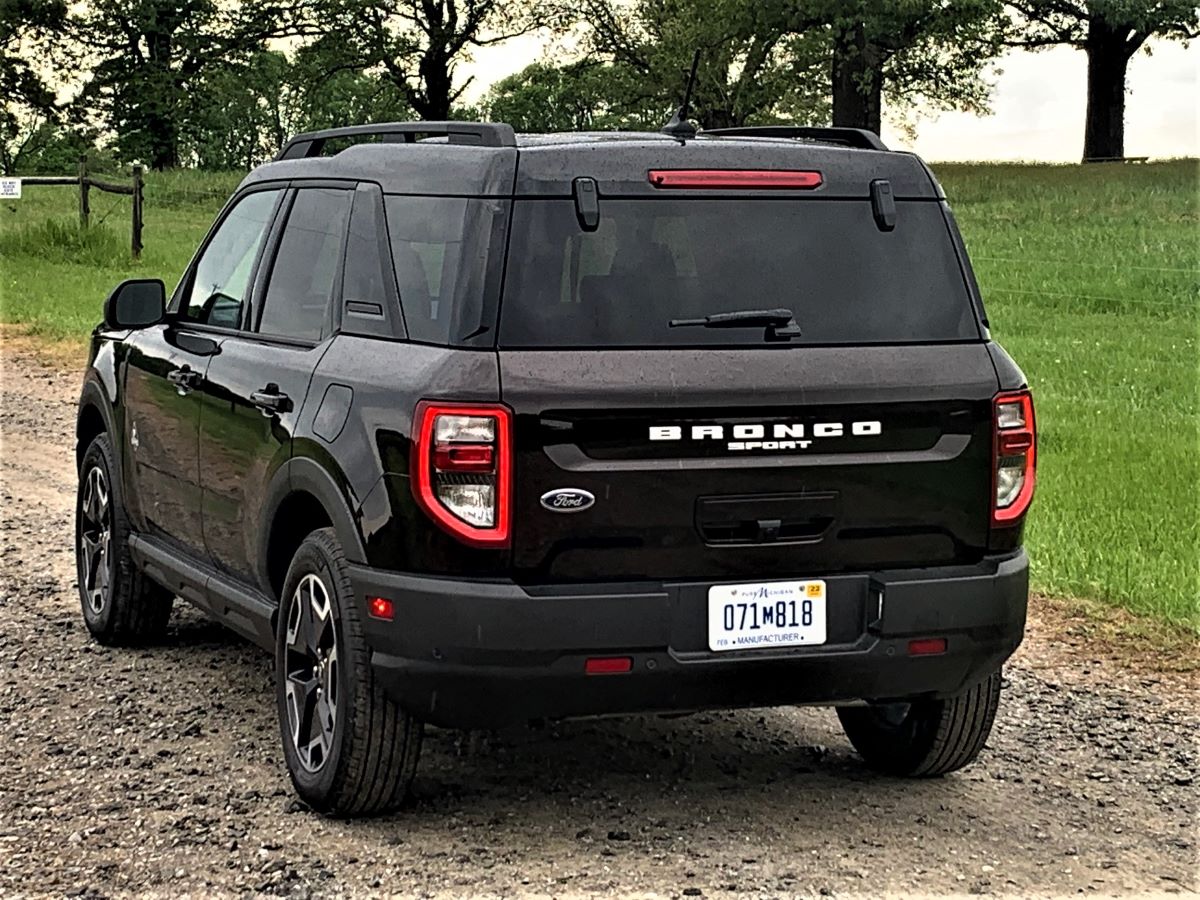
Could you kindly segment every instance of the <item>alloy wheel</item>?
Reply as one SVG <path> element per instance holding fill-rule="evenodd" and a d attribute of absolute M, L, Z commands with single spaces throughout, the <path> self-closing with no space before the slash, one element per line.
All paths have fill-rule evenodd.
<path fill-rule="evenodd" d="M 112 525 L 110 492 L 106 474 L 100 466 L 92 466 L 84 476 L 81 501 L 81 519 L 79 533 L 79 545 L 80 575 L 84 594 L 90 611 L 95 615 L 101 614 L 109 600 L 111 581 L 109 560 Z"/>
<path fill-rule="evenodd" d="M 338 642 L 329 592 L 318 576 L 310 573 L 301 578 L 291 598 L 286 627 L 285 670 L 285 697 L 290 735 L 301 765 L 309 772 L 317 772 L 329 758 L 338 714 Z"/>

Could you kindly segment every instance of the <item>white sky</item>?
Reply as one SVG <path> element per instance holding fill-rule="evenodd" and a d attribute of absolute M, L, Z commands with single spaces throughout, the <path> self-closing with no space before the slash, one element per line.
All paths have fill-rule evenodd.
<path fill-rule="evenodd" d="M 996 76 L 991 115 L 982 117 L 966 113 L 945 113 L 918 122 L 915 142 L 884 123 L 884 141 L 897 148 L 912 149 L 931 161 L 978 160 L 1016 160 L 1076 162 L 1081 158 L 1086 97 L 1086 55 L 1081 51 L 1060 47 L 1040 52 L 1012 51 L 999 60 L 1000 75 Z M 1200 125 L 1197 118 L 1200 101 L 1200 42 L 1187 47 L 1175 42 L 1151 42 L 1152 54 L 1139 53 L 1129 66 L 1125 153 L 1129 156 L 1174 157 L 1200 155 Z M 528 35 L 499 46 L 480 49 L 471 63 L 460 65 L 459 77 L 475 76 L 464 98 L 468 103 L 477 100 L 491 84 L 543 56 L 544 39 Z"/>

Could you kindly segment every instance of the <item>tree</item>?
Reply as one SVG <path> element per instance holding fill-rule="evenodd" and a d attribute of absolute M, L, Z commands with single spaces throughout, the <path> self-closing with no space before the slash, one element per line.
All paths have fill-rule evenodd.
<path fill-rule="evenodd" d="M 543 62 L 534 63 L 517 73 L 501 80 L 492 87 L 483 102 L 484 114 L 489 120 L 506 122 L 521 132 L 552 132 L 600 130 L 647 127 L 647 119 L 632 111 L 626 99 L 635 93 L 632 87 L 637 81 L 636 74 L 623 67 L 592 60 L 583 60 L 558 66 Z"/>
<path fill-rule="evenodd" d="M 984 110 L 991 90 L 982 76 L 987 63 L 1000 52 L 1005 21 L 1000 0 L 835 0 L 818 2 L 808 5 L 808 16 L 829 21 L 831 89 L 834 125 L 863 128 L 879 133 L 884 99 L 902 110 L 919 102 L 939 108 Z"/>
<path fill-rule="evenodd" d="M 5 99 L 0 119 L 0 164 L 5 172 L 14 171 L 31 145 L 47 135 L 46 126 L 57 116 L 56 94 L 46 80 L 47 73 L 32 60 L 45 58 L 51 42 L 64 29 L 67 10 L 64 0 L 0 0 L 0 95 Z"/>
<path fill-rule="evenodd" d="M 116 146 L 123 157 L 141 159 L 157 170 L 181 164 L 180 143 L 200 113 L 199 93 L 205 82 L 221 70 L 234 71 L 263 48 L 269 38 L 301 33 L 306 29 L 299 16 L 304 6 L 284 0 L 258 0 L 246 3 L 211 0 L 92 0 L 71 15 L 72 37 L 95 64 L 78 100 L 116 139 Z"/>
<path fill-rule="evenodd" d="M 456 67 L 475 49 L 496 44 L 539 28 L 543 21 L 539 0 L 330 0 L 323 0 L 321 17 L 328 31 L 320 42 L 329 46 L 326 56 L 338 55 L 342 61 L 326 74 L 342 71 L 376 71 L 399 91 L 407 104 L 424 120 L 447 120 L 469 84 L 471 79 L 456 84 Z"/>
<path fill-rule="evenodd" d="M 1186 40 L 1200 35 L 1200 11 L 1193 0 L 1015 0 L 1009 5 L 1020 14 L 1019 32 L 1010 40 L 1013 45 L 1034 48 L 1063 45 L 1085 50 L 1088 59 L 1087 102 L 1083 155 L 1084 161 L 1123 157 L 1127 70 L 1130 59 L 1154 36 Z"/>
<path fill-rule="evenodd" d="M 812 44 L 795 34 L 793 4 L 780 0 L 637 0 L 630 4 L 613 0 L 584 0 L 585 44 L 591 57 L 610 63 L 631 74 L 632 92 L 622 102 L 658 109 L 654 124 L 662 124 L 681 101 L 690 62 L 697 48 L 701 54 L 691 106 L 693 119 L 706 129 L 775 122 L 782 118 L 801 121 L 822 118 L 826 107 L 819 79 L 819 61 L 810 54 Z"/>
<path fill-rule="evenodd" d="M 346 68 L 342 52 L 328 41 L 319 41 L 299 49 L 294 55 L 283 92 L 285 132 L 291 133 L 374 122 L 402 121 L 414 118 L 414 114 L 402 91 L 391 81 L 377 77 L 361 68 Z"/>

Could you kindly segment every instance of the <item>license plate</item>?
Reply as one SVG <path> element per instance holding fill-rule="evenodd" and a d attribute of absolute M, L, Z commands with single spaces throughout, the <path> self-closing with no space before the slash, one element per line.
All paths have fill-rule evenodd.
<path fill-rule="evenodd" d="M 826 642 L 826 584 L 821 580 L 793 582 L 778 582 L 712 586 L 708 593 L 708 636 L 710 650 L 717 651 L 760 649 L 820 645 Z"/>

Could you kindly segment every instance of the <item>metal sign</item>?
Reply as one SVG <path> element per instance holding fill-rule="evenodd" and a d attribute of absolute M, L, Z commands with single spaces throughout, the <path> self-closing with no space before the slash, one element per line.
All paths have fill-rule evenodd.
<path fill-rule="evenodd" d="M 0 178 L 0 199 L 6 200 L 13 199 L 20 199 L 22 194 L 22 184 L 20 178 Z"/>

